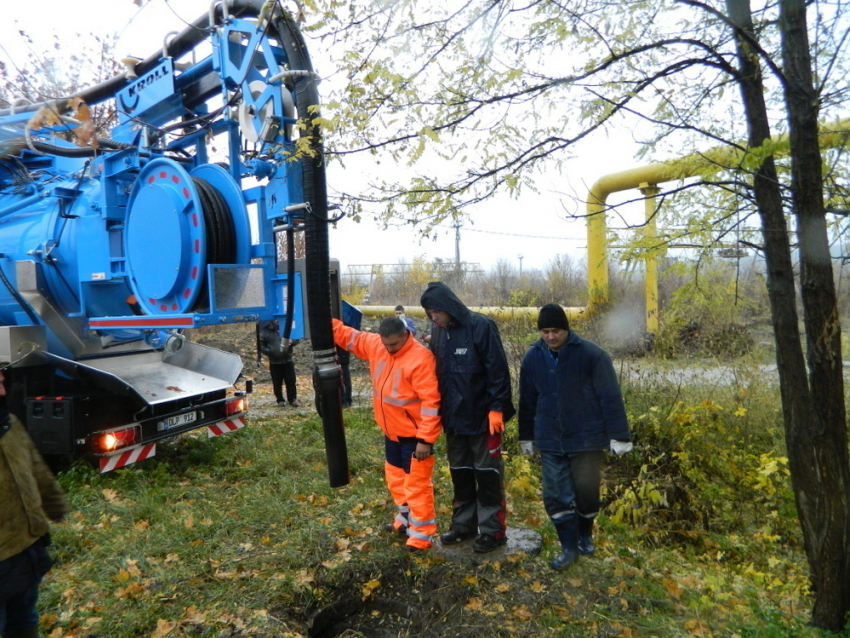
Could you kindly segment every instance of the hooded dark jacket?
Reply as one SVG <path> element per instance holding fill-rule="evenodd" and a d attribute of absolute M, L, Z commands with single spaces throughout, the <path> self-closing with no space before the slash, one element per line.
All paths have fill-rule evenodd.
<path fill-rule="evenodd" d="M 452 322 L 445 328 L 436 325 L 432 326 L 430 346 L 437 359 L 437 373 L 442 401 L 440 411 L 445 431 L 457 435 L 481 435 L 488 431 L 489 411 L 501 411 L 506 423 L 515 413 L 511 391 L 510 375 L 507 360 L 496 324 L 489 317 L 470 311 L 443 282 L 431 282 L 421 297 L 422 308 L 445 312 L 452 316 Z"/>
<path fill-rule="evenodd" d="M 542 339 L 534 343 L 524 356 L 520 376 L 519 440 L 534 440 L 535 446 L 539 451 L 566 454 L 608 449 L 611 439 L 626 441 L 631 439 L 624 402 L 611 359 L 602 348 L 570 331 L 567 341 L 560 349 L 556 359 Z"/>

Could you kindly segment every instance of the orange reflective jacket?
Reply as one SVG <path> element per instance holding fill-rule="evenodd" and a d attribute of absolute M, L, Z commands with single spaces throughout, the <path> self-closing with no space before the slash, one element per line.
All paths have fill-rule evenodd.
<path fill-rule="evenodd" d="M 400 437 L 414 437 L 430 444 L 434 443 L 441 433 L 442 425 L 439 413 L 440 402 L 435 359 L 433 353 L 411 336 L 397 353 L 391 354 L 385 348 L 378 334 L 362 332 L 344 325 L 341 321 L 333 319 L 334 343 L 360 358 L 368 361 L 373 389 L 373 402 L 376 421 L 386 436 L 395 442 Z"/>

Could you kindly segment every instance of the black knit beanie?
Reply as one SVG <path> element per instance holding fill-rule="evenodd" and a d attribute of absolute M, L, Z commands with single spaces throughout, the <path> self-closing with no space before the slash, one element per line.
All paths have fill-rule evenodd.
<path fill-rule="evenodd" d="M 556 328 L 569 330 L 569 323 L 565 312 L 561 306 L 554 304 L 546 304 L 540 310 L 537 325 L 539 330 L 547 328 Z"/>

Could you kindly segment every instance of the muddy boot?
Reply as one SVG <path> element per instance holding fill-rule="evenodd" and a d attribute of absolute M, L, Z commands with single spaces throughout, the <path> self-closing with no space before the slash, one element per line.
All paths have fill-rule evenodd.
<path fill-rule="evenodd" d="M 550 564 L 553 569 L 558 570 L 566 569 L 576 562 L 579 556 L 578 549 L 578 528 L 577 515 L 572 514 L 553 522 L 562 548 L 561 552 Z"/>
<path fill-rule="evenodd" d="M 592 533 L 593 534 L 594 518 L 586 518 L 579 516 L 578 521 L 579 538 L 578 543 L 578 551 L 583 555 L 592 555 L 595 550 Z"/>

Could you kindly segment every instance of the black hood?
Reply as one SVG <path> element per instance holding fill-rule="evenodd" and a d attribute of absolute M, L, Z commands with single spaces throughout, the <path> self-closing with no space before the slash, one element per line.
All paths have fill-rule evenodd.
<path fill-rule="evenodd" d="M 468 318 L 471 311 L 465 305 L 448 286 L 441 282 L 430 282 L 423 293 L 420 302 L 423 308 L 436 310 L 448 313 L 456 322 L 462 325 L 468 323 Z"/>

